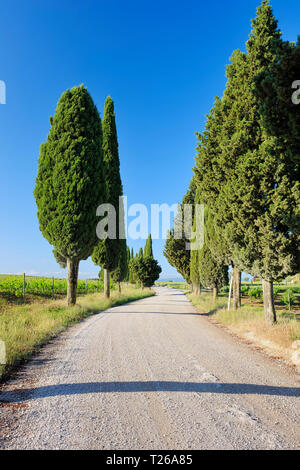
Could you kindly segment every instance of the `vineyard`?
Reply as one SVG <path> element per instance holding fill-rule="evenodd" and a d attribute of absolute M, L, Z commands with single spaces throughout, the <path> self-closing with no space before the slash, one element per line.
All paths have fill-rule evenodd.
<path fill-rule="evenodd" d="M 0 294 L 20 298 L 24 297 L 26 294 L 47 297 L 53 297 L 56 295 L 66 295 L 67 291 L 67 280 L 55 278 L 41 277 L 18 275 L 4 275 L 0 275 Z M 78 280 L 77 291 L 78 294 L 93 293 L 103 290 L 103 282 L 96 279 L 92 279 L 88 280 Z M 115 286 L 111 286 L 112 290 Z"/>

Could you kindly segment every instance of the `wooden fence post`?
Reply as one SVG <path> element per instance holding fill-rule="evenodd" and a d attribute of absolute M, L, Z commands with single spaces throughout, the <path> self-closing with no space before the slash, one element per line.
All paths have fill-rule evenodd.
<path fill-rule="evenodd" d="M 228 303 L 228 311 L 230 311 L 231 297 L 232 292 L 233 278 L 233 270 L 231 273 L 230 286 L 229 290 Z"/>
<path fill-rule="evenodd" d="M 24 272 L 23 275 L 23 299 L 25 302 L 25 298 L 26 284 L 26 276 Z"/>

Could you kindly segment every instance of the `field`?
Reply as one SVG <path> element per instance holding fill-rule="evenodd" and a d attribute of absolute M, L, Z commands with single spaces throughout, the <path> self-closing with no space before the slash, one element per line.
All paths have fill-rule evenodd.
<path fill-rule="evenodd" d="M 185 282 L 179 282 L 169 281 L 167 282 L 156 282 L 155 285 L 159 287 L 166 287 L 178 289 L 188 289 L 189 287 L 187 283 Z"/>
<path fill-rule="evenodd" d="M 296 317 L 300 316 L 300 284 L 274 284 L 274 301 L 276 310 L 278 314 L 288 317 Z M 262 284 L 258 283 L 245 283 L 243 282 L 241 287 L 242 303 L 252 306 L 263 306 Z M 229 287 L 227 286 L 221 289 L 221 295 L 227 295 L 228 297 Z"/>
<path fill-rule="evenodd" d="M 0 312 L 0 340 L 5 341 L 7 359 L 5 367 L 0 365 L 0 379 L 7 375 L 10 370 L 24 360 L 29 358 L 35 351 L 37 347 L 45 343 L 69 325 L 79 321 L 86 317 L 104 310 L 113 306 L 153 295 L 155 293 L 150 289 L 141 289 L 133 287 L 122 286 L 122 293 L 113 291 L 110 298 L 106 299 L 103 294 L 94 293 L 80 296 L 77 305 L 72 307 L 67 307 L 65 299 L 37 301 L 23 305 L 15 305 L 11 304 Z"/>
<path fill-rule="evenodd" d="M 67 292 L 67 279 L 62 279 L 45 277 L 25 276 L 25 284 L 23 275 L 12 275 L 0 274 L 0 297 L 15 299 L 22 299 L 24 295 L 46 297 L 64 296 Z M 78 280 L 77 293 L 82 294 L 100 292 L 103 288 L 103 282 L 97 279 L 92 279 L 88 280 Z M 113 283 L 111 287 L 113 291 L 115 287 Z"/>

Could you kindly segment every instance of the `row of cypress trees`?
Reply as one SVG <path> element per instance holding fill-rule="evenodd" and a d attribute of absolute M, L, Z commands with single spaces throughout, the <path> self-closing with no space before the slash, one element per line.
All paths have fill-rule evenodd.
<path fill-rule="evenodd" d="M 265 317 L 268 323 L 277 322 L 273 296 L 273 283 L 299 271 L 299 221 L 300 195 L 299 186 L 300 136 L 299 128 L 300 108 L 292 99 L 292 85 L 300 76 L 300 39 L 297 44 L 283 41 L 268 0 L 263 0 L 252 23 L 252 30 L 244 52 L 235 50 L 226 71 L 227 83 L 222 99 L 217 97 L 207 118 L 204 132 L 197 134 L 198 142 L 194 176 L 188 192 L 195 204 L 205 204 L 205 232 L 204 245 L 200 250 L 185 254 L 185 262 L 190 266 L 185 277 L 196 286 L 202 285 L 216 289 L 226 282 L 226 267 L 231 264 L 234 283 L 234 308 L 240 307 L 241 271 L 262 277 Z M 166 251 L 176 242 L 171 235 Z"/>
<path fill-rule="evenodd" d="M 116 223 L 116 239 L 98 240 L 96 233 L 97 218 L 96 211 L 98 206 L 104 203 L 111 203 L 114 207 L 119 222 L 119 198 L 122 194 L 117 134 L 113 100 L 108 96 L 105 102 L 103 122 L 88 90 L 81 85 L 64 92 L 58 102 L 55 114 L 50 120 L 51 127 L 46 142 L 41 145 L 36 183 L 34 194 L 38 210 L 38 217 L 40 229 L 43 235 L 54 248 L 54 256 L 61 266 L 67 266 L 68 274 L 67 300 L 69 305 L 75 304 L 78 275 L 79 262 L 91 256 L 95 264 L 101 266 L 104 271 L 105 296 L 109 297 L 109 275 L 111 271 L 118 285 L 127 276 L 128 252 L 125 239 L 119 237 L 119 224 Z"/>

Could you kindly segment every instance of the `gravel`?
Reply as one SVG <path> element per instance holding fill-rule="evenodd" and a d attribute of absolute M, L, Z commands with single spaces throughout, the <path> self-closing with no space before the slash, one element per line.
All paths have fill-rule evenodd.
<path fill-rule="evenodd" d="M 296 370 L 270 357 L 210 322 L 205 315 L 199 314 L 180 290 L 156 287 L 156 296 L 113 308 L 94 316 L 67 330 L 48 345 L 11 380 L 3 386 L 0 395 L 0 421 L 1 429 L 0 448 L 5 449 L 258 449 L 300 449 L 300 443 L 300 387 L 300 377 Z"/>

